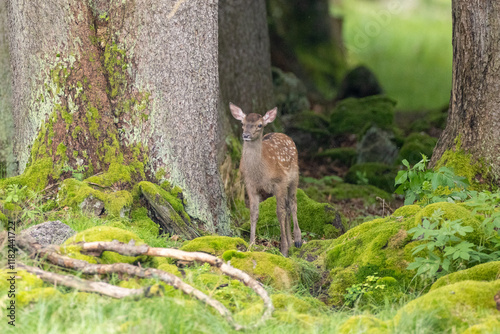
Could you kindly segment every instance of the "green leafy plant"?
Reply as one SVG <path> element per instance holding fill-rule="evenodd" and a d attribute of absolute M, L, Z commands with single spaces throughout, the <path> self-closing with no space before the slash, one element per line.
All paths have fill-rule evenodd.
<path fill-rule="evenodd" d="M 412 204 L 417 200 L 423 201 L 427 204 L 444 201 L 466 200 L 468 194 L 466 190 L 469 184 L 466 178 L 455 175 L 452 169 L 446 167 L 442 167 L 435 171 L 427 169 L 428 158 L 422 154 L 422 160 L 412 167 L 406 159 L 402 161 L 403 165 L 408 169 L 399 171 L 395 180 L 395 185 L 399 185 L 395 192 L 396 194 L 405 195 L 404 205 Z"/>
<path fill-rule="evenodd" d="M 78 180 L 79 181 L 83 181 L 84 177 L 84 173 L 86 168 L 88 168 L 88 166 L 87 165 L 83 165 L 79 166 L 75 169 L 70 166 L 66 165 L 61 168 L 61 171 L 66 172 L 70 172 L 72 173 L 72 177 Z"/>
<path fill-rule="evenodd" d="M 378 284 L 377 282 L 381 277 L 375 276 L 377 273 L 373 274 L 375 275 L 370 275 L 366 277 L 365 281 L 362 283 L 355 284 L 350 287 L 346 289 L 346 294 L 344 294 L 344 298 L 346 305 L 350 307 L 355 306 L 356 302 L 361 298 L 367 293 L 372 291 L 385 289 L 385 284 Z"/>
<path fill-rule="evenodd" d="M 412 270 L 417 269 L 416 275 L 422 275 L 427 278 L 434 279 L 444 275 L 448 273 L 464 269 L 474 264 L 486 262 L 497 259 L 498 254 L 482 246 L 471 243 L 462 239 L 468 233 L 473 232 L 473 228 L 469 226 L 463 226 L 461 219 L 451 221 L 443 219 L 444 212 L 440 208 L 433 213 L 431 217 L 425 217 L 422 223 L 416 227 L 409 230 L 408 233 L 413 234 L 413 240 L 426 242 L 414 247 L 413 256 L 423 251 L 425 252 L 426 257 L 415 257 L 415 261 L 409 264 L 407 269 Z"/>
<path fill-rule="evenodd" d="M 16 184 L 12 184 L 7 187 L 7 189 L 5 198 L 5 202 L 10 203 L 18 203 L 22 201 L 26 196 L 27 188 L 26 186 L 21 187 L 20 185 Z"/>

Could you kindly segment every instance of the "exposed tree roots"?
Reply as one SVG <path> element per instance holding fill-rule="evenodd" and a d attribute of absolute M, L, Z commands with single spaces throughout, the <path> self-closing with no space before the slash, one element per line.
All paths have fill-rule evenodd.
<path fill-rule="evenodd" d="M 16 240 L 19 248 L 29 253 L 30 257 L 42 259 L 60 267 L 72 269 L 88 275 L 117 273 L 142 278 L 155 278 L 182 291 L 186 294 L 194 297 L 217 310 L 235 330 L 255 328 L 271 317 L 274 308 L 271 299 L 263 287 L 254 279 L 244 272 L 225 263 L 221 259 L 205 253 L 193 252 L 186 252 L 174 249 L 149 247 L 148 245 L 136 245 L 132 243 L 126 244 L 115 241 L 111 242 L 101 242 L 79 243 L 82 253 L 94 255 L 99 255 L 104 251 L 111 251 L 128 256 L 136 256 L 143 255 L 165 257 L 186 261 L 195 261 L 209 264 L 217 268 L 226 275 L 239 280 L 256 292 L 264 300 L 264 311 L 258 322 L 248 326 L 244 326 L 235 322 L 230 312 L 223 304 L 184 282 L 177 276 L 155 268 L 142 268 L 134 265 L 122 263 L 108 264 L 92 264 L 82 260 L 75 259 L 59 254 L 59 246 L 43 247 L 27 235 L 19 235 Z M 50 272 L 20 263 L 18 267 L 36 275 L 45 281 L 66 286 L 87 292 L 92 292 L 115 298 L 123 298 L 129 296 L 147 296 L 146 289 L 131 289 L 118 287 L 102 282 L 92 282 L 70 275 L 63 275 Z"/>

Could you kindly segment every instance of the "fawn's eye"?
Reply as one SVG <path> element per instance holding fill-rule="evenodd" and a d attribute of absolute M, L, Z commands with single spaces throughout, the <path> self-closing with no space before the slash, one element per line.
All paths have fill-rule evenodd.
<path fill-rule="evenodd" d="M 262 128 L 262 124 L 260 124 L 259 123 L 258 128 Z"/>

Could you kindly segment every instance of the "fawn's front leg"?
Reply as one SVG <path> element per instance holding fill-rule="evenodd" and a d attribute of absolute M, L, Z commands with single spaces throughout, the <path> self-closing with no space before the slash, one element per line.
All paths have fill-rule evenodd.
<path fill-rule="evenodd" d="M 255 244 L 256 234 L 256 227 L 258 219 L 259 213 L 259 208 L 260 196 L 255 192 L 248 191 L 248 193 L 250 204 L 250 218 L 251 222 L 250 237 L 250 246 L 254 244 Z"/>

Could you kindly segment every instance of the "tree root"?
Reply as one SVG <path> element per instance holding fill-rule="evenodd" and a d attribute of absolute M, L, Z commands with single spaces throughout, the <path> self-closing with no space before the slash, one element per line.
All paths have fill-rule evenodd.
<path fill-rule="evenodd" d="M 260 319 L 252 325 L 244 326 L 235 322 L 230 312 L 223 304 L 184 282 L 177 276 L 155 268 L 142 268 L 129 264 L 122 263 L 108 264 L 92 264 L 82 260 L 75 259 L 58 254 L 59 246 L 43 247 L 36 243 L 29 235 L 19 235 L 16 240 L 18 247 L 29 253 L 32 258 L 42 258 L 57 266 L 76 270 L 84 274 L 104 274 L 117 273 L 142 278 L 156 278 L 180 290 L 186 294 L 194 297 L 217 310 L 234 329 L 238 330 L 255 328 L 270 318 L 274 309 L 271 299 L 263 287 L 254 279 L 244 272 L 225 263 L 221 259 L 205 253 L 193 252 L 186 252 L 174 249 L 149 247 L 148 245 L 136 245 L 132 243 L 126 244 L 115 241 L 111 242 L 101 242 L 79 243 L 81 247 L 81 252 L 93 255 L 99 255 L 104 251 L 111 251 L 128 256 L 136 256 L 143 255 L 165 257 L 186 261 L 195 261 L 209 264 L 220 269 L 222 273 L 239 280 L 256 292 L 264 300 L 264 311 Z M 59 284 L 78 289 L 82 291 L 93 292 L 115 298 L 123 298 L 129 296 L 145 295 L 145 289 L 129 289 L 118 287 L 102 282 L 90 282 L 76 277 L 52 273 L 33 267 L 20 264 L 19 267 L 38 276 L 43 280 L 55 284 Z"/>

